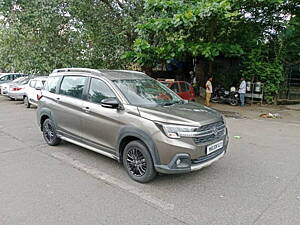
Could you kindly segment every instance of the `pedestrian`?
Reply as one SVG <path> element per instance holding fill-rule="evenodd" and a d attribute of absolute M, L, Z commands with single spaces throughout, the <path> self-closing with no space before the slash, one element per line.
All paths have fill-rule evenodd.
<path fill-rule="evenodd" d="M 213 92 L 212 82 L 213 78 L 211 77 L 210 76 L 206 83 L 206 95 L 205 104 L 206 106 L 210 106 L 210 101 L 212 92 Z"/>
<path fill-rule="evenodd" d="M 246 86 L 246 82 L 244 78 L 242 76 L 241 81 L 239 88 L 239 91 L 241 106 L 244 106 L 245 102 Z"/>

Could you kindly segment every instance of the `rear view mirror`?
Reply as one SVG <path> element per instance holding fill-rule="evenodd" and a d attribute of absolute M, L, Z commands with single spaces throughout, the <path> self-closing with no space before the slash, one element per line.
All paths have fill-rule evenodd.
<path fill-rule="evenodd" d="M 37 87 L 34 89 L 38 90 L 42 90 L 42 87 Z"/>
<path fill-rule="evenodd" d="M 118 108 L 120 104 L 119 103 L 117 99 L 115 98 L 106 98 L 105 100 L 104 98 L 101 102 L 101 106 L 107 108 Z"/>

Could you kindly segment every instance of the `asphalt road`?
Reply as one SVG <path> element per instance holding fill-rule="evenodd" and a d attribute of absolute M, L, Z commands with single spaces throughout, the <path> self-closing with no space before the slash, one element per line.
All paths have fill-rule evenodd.
<path fill-rule="evenodd" d="M 37 127 L 35 109 L 27 109 L 19 102 L 9 101 L 0 96 L 0 225 L 41 225 L 80 224 L 84 225 L 115 224 L 148 224 L 247 225 L 295 225 L 300 224 L 300 125 L 293 123 L 284 123 L 279 120 L 255 120 L 227 118 L 230 135 L 230 143 L 227 154 L 224 158 L 207 168 L 193 173 L 181 175 L 161 175 L 151 183 L 144 185 L 130 180 L 123 168 L 115 161 L 90 151 L 65 142 L 56 147 L 47 146 L 43 140 L 41 133 Z M 233 137 L 237 135 L 241 136 L 240 140 Z"/>

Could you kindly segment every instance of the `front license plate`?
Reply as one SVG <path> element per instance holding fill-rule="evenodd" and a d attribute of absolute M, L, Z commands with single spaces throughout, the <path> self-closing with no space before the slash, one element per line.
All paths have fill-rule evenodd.
<path fill-rule="evenodd" d="M 220 149 L 223 148 L 223 140 L 220 141 L 211 145 L 207 146 L 207 155 Z"/>

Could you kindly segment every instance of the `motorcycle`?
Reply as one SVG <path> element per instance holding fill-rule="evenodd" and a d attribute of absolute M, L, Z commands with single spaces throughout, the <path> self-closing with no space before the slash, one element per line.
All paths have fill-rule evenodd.
<path fill-rule="evenodd" d="M 228 103 L 233 106 L 237 106 L 239 103 L 239 94 L 233 86 L 230 90 L 230 91 L 225 90 L 225 88 L 217 87 L 214 91 L 212 96 L 211 101 L 215 103 L 219 103 L 223 104 L 224 103 Z"/>

